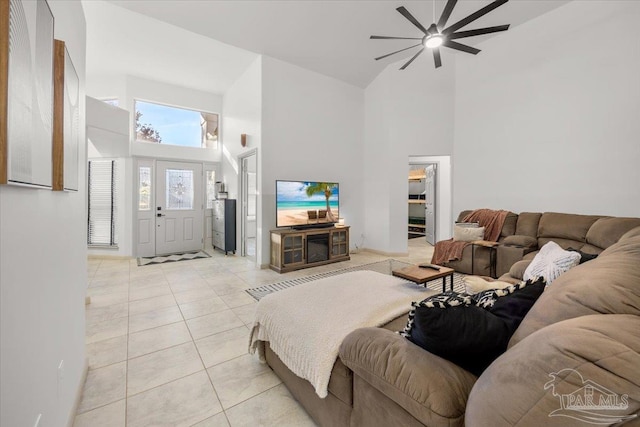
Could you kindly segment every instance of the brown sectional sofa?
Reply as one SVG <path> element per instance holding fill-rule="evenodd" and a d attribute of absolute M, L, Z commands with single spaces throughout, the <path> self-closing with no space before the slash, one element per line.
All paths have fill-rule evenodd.
<path fill-rule="evenodd" d="M 549 213 L 522 213 L 518 215 L 515 234 L 508 236 L 501 240 L 501 244 L 497 249 L 497 272 L 501 280 L 507 280 L 511 279 L 520 280 L 526 268 L 542 246 L 550 241 L 554 241 L 566 250 L 570 248 L 590 254 L 599 254 L 606 248 L 617 242 L 622 235 L 631 229 L 640 225 L 640 218 L 629 218 L 572 214 L 548 212 Z"/>
<path fill-rule="evenodd" d="M 618 240 L 623 233 L 640 224 L 640 218 L 620 218 L 604 216 L 571 214 L 550 212 L 543 213 L 531 212 L 515 213 L 509 212 L 506 218 L 498 240 L 500 244 L 495 251 L 496 273 L 502 280 L 510 278 L 507 274 L 516 262 L 523 260 L 531 260 L 545 243 L 553 240 L 565 249 L 571 248 L 593 254 L 597 254 Z M 490 276 L 490 260 L 491 252 L 487 247 L 469 245 L 464 248 L 461 259 L 443 264 L 461 273 L 483 276 Z M 472 210 L 465 210 L 460 213 L 456 221 L 460 223 Z M 522 274 L 511 277 L 518 280 L 522 279 Z M 526 264 L 519 264 L 520 268 Z"/>
<path fill-rule="evenodd" d="M 627 409 L 609 410 L 606 415 L 632 416 L 640 411 L 640 265 L 640 219 L 546 213 L 542 214 L 519 214 L 511 234 L 500 237 L 511 244 L 513 251 L 504 262 L 512 263 L 508 271 L 518 273 L 545 241 L 555 240 L 562 246 L 600 254 L 596 259 L 575 267 L 558 278 L 548 287 L 517 329 L 509 344 L 509 349 L 478 377 L 450 362 L 426 351 L 394 332 L 402 329 L 407 318 L 403 315 L 381 328 L 361 328 L 348 335 L 341 345 L 339 357 L 333 369 L 327 399 L 319 399 L 310 384 L 291 373 L 267 346 L 267 361 L 316 422 L 323 426 L 526 426 L 552 425 L 566 426 L 587 424 L 567 416 L 549 417 L 550 413 L 559 408 L 559 397 L 545 387 L 551 378 L 550 374 L 572 369 L 618 396 L 626 395 Z M 578 390 L 584 384 L 568 376 L 557 390 L 562 394 Z M 624 425 L 640 425 L 640 420 L 636 418 Z M 514 280 L 514 276 L 506 273 L 502 278 Z"/>

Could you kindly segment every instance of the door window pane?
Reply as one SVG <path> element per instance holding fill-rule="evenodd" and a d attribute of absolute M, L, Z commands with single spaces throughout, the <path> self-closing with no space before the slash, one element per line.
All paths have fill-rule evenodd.
<path fill-rule="evenodd" d="M 144 166 L 139 168 L 139 211 L 147 211 L 151 209 L 151 167 Z"/>
<path fill-rule="evenodd" d="M 194 195 L 194 181 L 193 170 L 166 169 L 166 210 L 189 210 L 193 209 Z"/>
<path fill-rule="evenodd" d="M 247 206 L 247 215 L 253 217 L 257 216 L 257 176 L 255 172 L 247 172 L 247 191 L 248 195 Z"/>
<path fill-rule="evenodd" d="M 215 171 L 206 171 L 206 189 L 207 209 L 213 209 L 213 200 L 216 198 L 215 193 Z"/>

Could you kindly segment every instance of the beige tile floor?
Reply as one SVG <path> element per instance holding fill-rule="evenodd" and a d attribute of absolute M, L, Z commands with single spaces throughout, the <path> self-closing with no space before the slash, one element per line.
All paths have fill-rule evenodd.
<path fill-rule="evenodd" d="M 89 259 L 88 266 L 90 304 L 86 311 L 86 339 L 89 370 L 74 425 L 78 427 L 189 426 L 207 427 L 222 426 L 314 426 L 313 422 L 272 371 L 247 352 L 249 329 L 256 303 L 244 290 L 248 288 L 315 273 L 383 260 L 383 256 L 364 251 L 352 254 L 350 261 L 284 274 L 258 269 L 245 259 L 216 252 L 210 258 L 138 267 L 135 260 Z M 409 256 L 395 259 L 416 263 L 430 260 L 433 248 L 421 239 L 411 239 L 409 243 Z"/>

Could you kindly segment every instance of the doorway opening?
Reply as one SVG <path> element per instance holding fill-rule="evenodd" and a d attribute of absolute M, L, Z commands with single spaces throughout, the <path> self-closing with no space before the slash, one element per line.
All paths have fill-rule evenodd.
<path fill-rule="evenodd" d="M 241 231 L 240 242 L 241 242 L 240 255 L 256 261 L 257 239 L 257 194 L 257 150 L 253 150 L 239 157 L 241 170 L 240 173 L 240 193 Z"/>
<path fill-rule="evenodd" d="M 433 163 L 412 163 L 409 165 L 408 186 L 408 239 L 423 238 L 432 245 L 435 245 L 436 222 L 435 224 L 437 164 Z"/>
<path fill-rule="evenodd" d="M 451 156 L 409 156 L 409 183 L 408 222 L 409 238 L 412 245 L 420 242 L 434 245 L 437 241 L 449 239 L 452 235 L 452 197 Z"/>

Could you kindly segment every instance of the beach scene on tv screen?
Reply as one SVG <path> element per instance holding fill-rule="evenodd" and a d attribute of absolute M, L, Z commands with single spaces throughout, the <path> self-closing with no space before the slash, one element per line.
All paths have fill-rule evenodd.
<path fill-rule="evenodd" d="M 311 182 L 278 181 L 276 185 L 277 226 L 288 226 L 305 225 L 337 222 L 339 217 L 339 192 L 337 183 Z"/>

